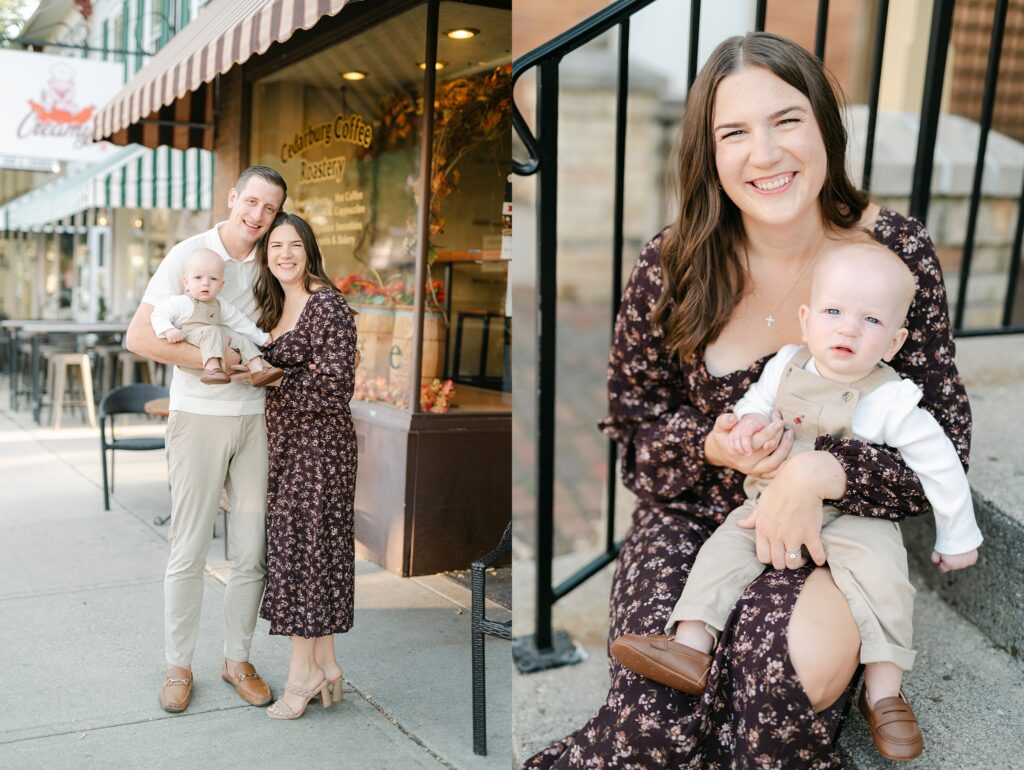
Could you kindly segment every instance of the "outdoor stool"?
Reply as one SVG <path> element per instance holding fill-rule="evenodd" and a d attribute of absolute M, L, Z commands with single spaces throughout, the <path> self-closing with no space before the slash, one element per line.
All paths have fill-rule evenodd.
<path fill-rule="evenodd" d="M 18 340 L 16 343 L 14 379 L 11 383 L 11 401 L 12 409 L 16 411 L 20 408 L 21 397 L 26 397 L 31 408 L 32 388 L 31 366 L 32 362 L 31 342 L 27 340 Z"/>
<path fill-rule="evenodd" d="M 49 355 L 48 377 L 51 394 L 50 406 L 54 421 L 54 429 L 60 429 L 64 406 L 85 405 L 90 425 L 94 429 L 97 424 L 93 392 L 90 355 L 82 353 L 54 353 Z M 65 400 L 65 392 L 69 385 L 68 371 L 73 367 L 78 367 L 82 388 L 82 399 Z"/>
<path fill-rule="evenodd" d="M 472 615 L 471 628 L 472 650 L 472 701 L 473 747 L 474 754 L 486 755 L 486 686 L 484 651 L 484 634 L 508 640 L 512 638 L 512 621 L 500 622 L 486 618 L 485 610 L 486 569 L 511 555 L 511 521 L 507 526 L 498 545 L 494 550 L 471 565 L 471 598 Z"/>
<path fill-rule="evenodd" d="M 104 510 L 110 510 L 109 495 L 114 486 L 114 458 L 116 450 L 141 451 L 165 449 L 165 437 L 142 437 L 117 439 L 114 430 L 114 416 L 120 414 L 145 414 L 145 402 L 160 398 L 167 398 L 169 394 L 167 389 L 155 385 L 143 384 L 134 384 L 116 388 L 104 396 L 99 407 L 101 453 L 104 497 Z M 110 450 L 110 470 L 108 487 L 107 450 Z M 106 440 L 108 419 L 110 428 L 110 441 Z"/>
<path fill-rule="evenodd" d="M 141 366 L 142 378 L 148 384 L 155 384 L 157 380 L 155 362 L 126 350 L 122 350 L 117 354 L 116 365 L 117 369 L 120 373 L 120 385 L 125 386 L 136 383 L 136 368 Z"/>
<path fill-rule="evenodd" d="M 98 344 L 91 348 L 97 358 L 96 379 L 99 383 L 99 398 L 114 388 L 114 378 L 117 367 L 117 356 L 125 350 L 122 345 L 108 344 Z"/>

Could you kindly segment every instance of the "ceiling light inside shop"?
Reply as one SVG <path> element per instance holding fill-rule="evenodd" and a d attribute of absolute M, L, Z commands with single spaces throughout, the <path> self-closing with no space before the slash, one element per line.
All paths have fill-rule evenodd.
<path fill-rule="evenodd" d="M 97 219 L 97 225 L 101 226 L 105 226 L 108 224 L 108 220 L 106 216 L 101 215 Z"/>
<path fill-rule="evenodd" d="M 465 27 L 467 28 L 458 28 L 449 30 L 445 33 L 449 38 L 457 40 L 464 40 L 469 39 L 480 33 L 480 30 L 475 28 Z"/>
<path fill-rule="evenodd" d="M 435 63 L 435 69 L 440 70 L 448 65 L 448 61 L 437 60 Z M 418 62 L 417 65 L 421 70 L 426 70 L 426 62 Z"/>
<path fill-rule="evenodd" d="M 56 174 L 60 173 L 61 169 L 61 164 L 58 162 L 54 162 L 51 167 L 51 169 L 52 173 Z"/>
<path fill-rule="evenodd" d="M 360 71 L 347 71 L 340 74 L 344 80 L 351 81 L 358 81 L 366 79 L 368 73 Z"/>
<path fill-rule="evenodd" d="M 137 229 L 141 229 L 143 225 L 143 220 L 140 218 L 136 218 L 133 222 L 133 226 Z"/>

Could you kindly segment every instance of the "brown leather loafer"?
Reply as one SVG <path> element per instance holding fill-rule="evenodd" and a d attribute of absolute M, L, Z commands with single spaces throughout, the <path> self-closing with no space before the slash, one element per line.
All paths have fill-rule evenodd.
<path fill-rule="evenodd" d="M 243 662 L 236 667 L 237 675 L 232 677 L 225 662 L 220 674 L 224 680 L 235 687 L 240 697 L 252 706 L 263 706 L 269 704 L 272 698 L 270 690 L 266 683 L 259 677 L 251 663 Z"/>
<path fill-rule="evenodd" d="M 192 673 L 190 669 L 176 666 L 169 666 L 159 696 L 159 701 L 161 708 L 170 713 L 179 713 L 185 711 L 190 701 L 192 686 Z"/>
<path fill-rule="evenodd" d="M 875 703 L 874 708 L 869 707 L 866 696 L 866 688 L 862 688 L 859 699 L 859 708 L 868 723 L 874 745 L 880 754 L 889 759 L 900 761 L 913 759 L 921 754 L 924 747 L 923 738 L 913 711 L 902 692 L 896 697 L 884 698 Z"/>
<path fill-rule="evenodd" d="M 272 383 L 280 379 L 285 374 L 282 369 L 275 367 L 270 367 L 251 374 L 250 379 L 251 385 L 255 387 L 263 387 Z"/>
<path fill-rule="evenodd" d="M 643 636 L 634 634 L 626 634 L 613 641 L 610 654 L 620 663 L 633 672 L 666 686 L 694 695 L 701 695 L 705 687 L 713 657 L 677 642 L 664 635 Z"/>
<path fill-rule="evenodd" d="M 227 384 L 231 382 L 230 377 L 220 368 L 204 370 L 204 374 L 200 377 L 200 381 L 205 384 Z"/>

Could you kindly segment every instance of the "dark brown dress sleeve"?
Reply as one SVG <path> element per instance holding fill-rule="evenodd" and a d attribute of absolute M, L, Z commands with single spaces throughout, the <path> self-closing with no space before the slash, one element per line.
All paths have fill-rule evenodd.
<path fill-rule="evenodd" d="M 310 360 L 286 372 L 281 388 L 285 404 L 289 408 L 305 412 L 336 413 L 347 411 L 353 392 L 356 342 L 356 329 L 352 311 L 342 297 L 329 290 L 321 290 L 309 298 L 310 306 L 302 321 L 306 326 L 311 348 Z"/>
<path fill-rule="evenodd" d="M 971 412 L 965 388 L 954 363 L 955 351 L 945 289 L 934 245 L 921 222 L 890 211 L 882 211 L 875 233 L 876 238 L 903 258 L 915 275 L 918 289 L 907 319 L 908 339 L 891 364 L 901 375 L 921 386 L 924 396 L 919 404 L 934 416 L 952 442 L 966 471 L 968 463 L 971 433 Z M 895 450 L 856 440 L 840 440 L 824 435 L 817 440 L 816 448 L 833 454 L 845 470 L 847 478 L 846 492 L 840 500 L 828 501 L 844 513 L 897 520 L 927 512 L 930 508 L 917 475 L 909 469 Z"/>
<path fill-rule="evenodd" d="M 623 481 L 628 488 L 643 499 L 673 500 L 695 485 L 705 473 L 704 442 L 714 421 L 692 405 L 686 381 L 679 367 L 667 354 L 661 329 L 650 320 L 661 289 L 660 242 L 659 236 L 647 244 L 632 272 L 617 315 L 608 371 L 609 416 L 599 424 L 603 433 L 619 443 Z"/>

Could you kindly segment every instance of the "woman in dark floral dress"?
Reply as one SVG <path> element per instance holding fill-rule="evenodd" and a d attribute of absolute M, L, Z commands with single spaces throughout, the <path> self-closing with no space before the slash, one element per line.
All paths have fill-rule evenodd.
<path fill-rule="evenodd" d="M 850 182 L 844 168 L 846 138 L 834 93 L 819 63 L 795 44 L 761 32 L 725 41 L 711 56 L 691 89 L 681 136 L 679 174 L 682 209 L 675 223 L 645 247 L 629 281 L 617 320 L 609 371 L 609 416 L 601 427 L 619 443 L 624 481 L 640 499 L 617 564 L 612 590 L 610 636 L 661 633 L 701 544 L 741 500 L 745 473 L 772 475 L 775 494 L 758 504 L 758 534 L 772 550 L 803 542 L 819 530 L 823 499 L 850 515 L 900 519 L 929 510 L 920 483 L 895 452 L 855 440 L 819 439 L 807 462 L 784 464 L 792 439 L 773 435 L 751 458 L 729 455 L 726 439 L 735 419 L 727 412 L 760 374 L 766 359 L 784 344 L 801 340 L 796 310 L 809 296 L 809 265 L 846 231 L 865 228 L 906 261 L 919 285 L 908 319 L 909 338 L 891 365 L 924 389 L 921 405 L 938 418 L 966 467 L 970 436 L 970 409 L 956 368 L 944 287 L 933 245 L 920 222 L 871 204 Z M 723 631 L 704 693 L 699 699 L 639 677 L 610 659 L 610 692 L 599 712 L 578 731 L 526 761 L 529 768 L 778 768 L 840 768 L 833 741 L 858 658 L 860 639 L 845 602 L 825 568 L 787 564 L 788 570 L 766 569 L 739 600 Z"/>
<path fill-rule="evenodd" d="M 259 275 L 254 289 L 260 309 L 260 327 L 271 330 L 273 341 L 265 350 L 265 358 L 285 370 L 285 377 L 268 390 L 266 405 L 269 463 L 267 519 L 267 577 L 260 617 L 271 621 L 270 633 L 291 636 L 292 652 L 285 694 L 267 710 L 271 718 L 286 719 L 300 717 L 310 699 L 320 693 L 326 706 L 341 699 L 343 678 L 334 654 L 333 635 L 346 632 L 352 627 L 354 592 L 354 497 L 357 463 L 356 437 L 349 407 L 354 385 L 356 333 L 352 311 L 327 278 L 319 249 L 310 226 L 297 215 L 281 213 L 258 245 Z"/>

